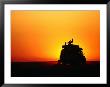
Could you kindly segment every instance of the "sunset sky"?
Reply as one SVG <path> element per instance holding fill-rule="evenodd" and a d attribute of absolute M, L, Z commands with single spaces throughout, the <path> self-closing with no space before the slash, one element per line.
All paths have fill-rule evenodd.
<path fill-rule="evenodd" d="M 16 11 L 16 10 L 11 12 L 11 56 L 12 62 L 18 62 L 45 61 L 56 61 L 59 59 L 61 50 L 64 43 L 72 39 L 73 38 L 75 44 L 79 45 L 82 49 L 83 47 L 83 52 L 86 57 L 87 61 L 89 61 L 94 60 L 92 61 L 100 60 L 100 12 L 96 10 L 97 11 Z"/>

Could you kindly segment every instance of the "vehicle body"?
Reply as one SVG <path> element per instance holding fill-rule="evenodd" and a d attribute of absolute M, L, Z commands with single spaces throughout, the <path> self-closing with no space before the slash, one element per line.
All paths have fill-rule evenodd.
<path fill-rule="evenodd" d="M 80 45 L 78 45 L 70 44 L 73 42 L 69 43 L 67 46 L 66 44 L 62 46 L 62 48 L 60 56 L 60 60 L 58 60 L 58 63 L 63 64 L 76 65 L 86 64 L 86 59 L 84 55 L 82 50 L 84 50 L 78 46 Z"/>

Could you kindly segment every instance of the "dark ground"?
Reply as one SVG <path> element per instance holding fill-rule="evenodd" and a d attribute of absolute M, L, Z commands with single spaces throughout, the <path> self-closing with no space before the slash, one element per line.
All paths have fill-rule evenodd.
<path fill-rule="evenodd" d="M 79 67 L 73 66 L 58 65 L 57 62 L 53 61 L 54 62 L 50 61 L 52 62 L 16 62 L 11 63 L 11 76 L 14 77 L 99 77 L 100 75 L 100 62 L 98 61 L 88 61 L 86 65 L 80 66 Z"/>

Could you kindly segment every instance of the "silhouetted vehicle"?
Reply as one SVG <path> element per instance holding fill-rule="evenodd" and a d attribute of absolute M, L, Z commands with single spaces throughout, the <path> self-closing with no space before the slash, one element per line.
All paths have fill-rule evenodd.
<path fill-rule="evenodd" d="M 67 45 L 65 41 L 65 45 L 62 46 L 62 48 L 60 56 L 60 60 L 58 60 L 59 65 L 60 64 L 73 65 L 77 65 L 86 64 L 86 60 L 85 56 L 84 56 L 82 51 L 83 49 L 78 46 L 80 45 L 74 45 L 73 43 L 73 39 L 69 41 Z"/>

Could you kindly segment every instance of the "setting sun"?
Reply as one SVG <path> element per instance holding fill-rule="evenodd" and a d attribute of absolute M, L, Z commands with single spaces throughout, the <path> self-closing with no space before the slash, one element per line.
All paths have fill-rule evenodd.
<path fill-rule="evenodd" d="M 86 57 L 87 61 L 99 61 L 100 59 L 100 13 L 98 10 L 94 11 L 50 11 L 18 11 L 15 10 L 11 11 L 11 54 L 12 62 L 21 61 L 57 61 L 60 57 L 61 50 L 63 45 L 67 42 L 73 38 L 73 40 L 74 44 L 79 45 L 82 49 L 83 47 L 83 52 Z"/>

